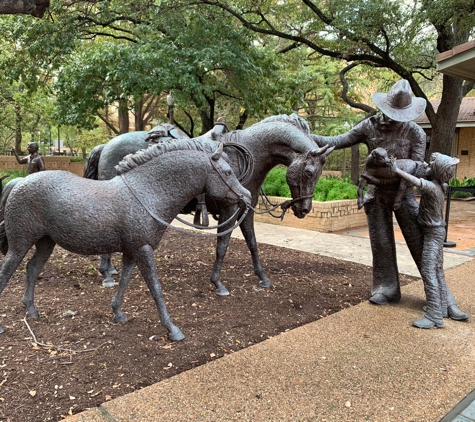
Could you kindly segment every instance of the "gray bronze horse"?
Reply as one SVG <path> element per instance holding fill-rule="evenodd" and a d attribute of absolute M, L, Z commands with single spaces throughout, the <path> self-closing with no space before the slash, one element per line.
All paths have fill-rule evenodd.
<path fill-rule="evenodd" d="M 334 148 L 318 148 L 310 135 L 310 128 L 305 120 L 294 114 L 269 117 L 245 130 L 233 131 L 212 137 L 224 144 L 225 151 L 229 157 L 231 166 L 243 185 L 251 192 L 253 207 L 257 204 L 260 188 L 270 170 L 277 165 L 288 166 L 287 179 L 292 195 L 291 207 L 296 217 L 303 218 L 311 211 L 313 193 L 327 156 Z M 93 159 L 98 171 L 89 171 L 96 174 L 100 181 L 113 177 L 115 165 L 124 155 L 142 148 L 146 148 L 148 132 L 133 132 L 116 137 L 103 146 L 100 156 Z M 260 287 L 270 287 L 271 283 L 265 274 L 259 259 L 255 234 L 253 213 L 249 213 L 239 225 L 251 253 L 254 271 L 258 278 Z M 216 294 L 225 295 L 230 294 L 221 281 L 220 276 L 223 262 L 230 239 L 231 233 L 217 238 L 216 258 L 210 279 L 216 288 Z M 219 215 L 219 225 L 227 221 L 232 215 L 234 210 L 221 203 L 212 200 L 207 197 L 207 209 L 214 215 Z M 209 138 L 205 135 L 194 139 L 198 141 L 209 142 Z M 233 225 L 230 223 L 217 230 L 223 232 Z M 184 211 L 191 210 L 195 204 L 191 204 Z M 93 167 L 93 163 L 87 163 L 86 168 Z M 109 265 L 103 264 L 103 270 L 107 269 Z M 111 277 L 107 270 L 105 276 Z"/>
<path fill-rule="evenodd" d="M 154 146 L 126 157 L 118 166 L 118 176 L 107 181 L 95 181 L 79 177 L 64 171 L 50 171 L 35 173 L 19 181 L 10 192 L 8 199 L 3 196 L 0 205 L 0 240 L 0 247 L 5 256 L 0 266 L 0 294 L 32 245 L 36 245 L 36 252 L 27 264 L 25 292 L 22 301 L 26 307 L 28 317 L 38 318 L 38 311 L 34 304 L 34 290 L 36 281 L 43 267 L 57 244 L 69 251 L 85 255 L 119 252 L 123 253 L 123 264 L 119 286 L 112 301 L 115 322 L 125 322 L 127 318 L 121 309 L 122 298 L 136 264 L 139 268 L 155 301 L 162 325 L 168 329 L 170 340 L 180 340 L 184 337 L 181 331 L 173 324 L 166 308 L 156 271 L 154 253 L 168 225 L 191 199 L 204 192 L 227 206 L 237 208 L 237 204 L 248 207 L 251 203 L 250 193 L 240 184 L 222 153 L 222 147 L 217 149 L 215 143 L 207 145 L 191 140 L 181 140 Z"/>

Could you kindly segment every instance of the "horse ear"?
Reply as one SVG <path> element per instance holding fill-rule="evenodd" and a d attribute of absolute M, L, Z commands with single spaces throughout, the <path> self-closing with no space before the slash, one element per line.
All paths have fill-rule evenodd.
<path fill-rule="evenodd" d="M 329 147 L 328 143 L 327 145 L 325 145 L 318 150 L 318 155 L 322 155 L 322 153 L 325 157 L 333 151 L 335 147 Z"/>
<path fill-rule="evenodd" d="M 223 143 L 221 142 L 218 147 L 216 151 L 212 154 L 212 160 L 217 161 L 220 159 L 223 152 Z"/>

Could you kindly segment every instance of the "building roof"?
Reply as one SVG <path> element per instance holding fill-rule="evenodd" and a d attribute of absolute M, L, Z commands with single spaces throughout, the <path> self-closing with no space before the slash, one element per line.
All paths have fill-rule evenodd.
<path fill-rule="evenodd" d="M 463 97 L 458 116 L 457 123 L 457 127 L 462 127 L 475 126 L 475 97 Z M 414 121 L 423 128 L 427 128 L 431 126 L 427 116 L 425 113 L 419 117 Z M 435 110 L 437 110 L 441 100 L 432 100 L 430 101 L 433 106 Z"/>
<path fill-rule="evenodd" d="M 437 67 L 437 71 L 447 75 L 467 80 L 468 81 L 475 82 L 475 40 L 473 40 L 455 47 L 453 49 L 441 53 L 436 56 Z"/>

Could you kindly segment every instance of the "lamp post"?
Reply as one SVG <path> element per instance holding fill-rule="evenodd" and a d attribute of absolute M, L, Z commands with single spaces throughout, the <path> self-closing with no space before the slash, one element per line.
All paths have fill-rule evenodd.
<path fill-rule="evenodd" d="M 167 96 L 166 100 L 168 105 L 168 111 L 169 123 L 173 125 L 174 123 L 174 99 L 172 95 L 172 94 L 171 90 L 170 92 Z"/>

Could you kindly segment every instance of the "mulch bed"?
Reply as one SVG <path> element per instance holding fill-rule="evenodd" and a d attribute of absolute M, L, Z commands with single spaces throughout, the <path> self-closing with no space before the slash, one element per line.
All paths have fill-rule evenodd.
<path fill-rule="evenodd" d="M 160 324 L 155 304 L 139 272 L 135 270 L 125 296 L 123 308 L 129 319 L 127 324 L 113 324 L 110 303 L 114 290 L 102 287 L 102 279 L 97 270 L 99 258 L 95 256 L 78 256 L 57 247 L 38 280 L 35 298 L 40 314 L 40 320 L 24 320 L 25 309 L 21 303 L 25 273 L 25 265 L 18 269 L 0 297 L 0 322 L 6 330 L 0 337 L 0 421 L 59 421 L 65 417 L 150 385 L 177 374 L 265 340 L 282 332 L 306 324 L 368 299 L 371 281 L 371 267 L 288 249 L 260 244 L 259 249 L 264 267 L 274 286 L 270 289 L 258 289 L 247 247 L 243 241 L 232 238 L 221 277 L 231 294 L 226 297 L 216 297 L 209 278 L 215 254 L 215 240 L 201 239 L 167 231 L 156 253 L 157 268 L 169 312 L 186 337 L 183 341 L 175 343 L 167 339 L 165 330 Z M 120 270 L 120 254 L 112 258 Z M 403 285 L 413 280 L 409 277 L 402 277 Z"/>

